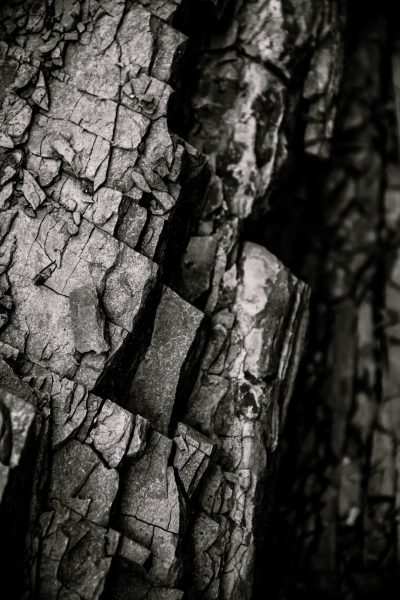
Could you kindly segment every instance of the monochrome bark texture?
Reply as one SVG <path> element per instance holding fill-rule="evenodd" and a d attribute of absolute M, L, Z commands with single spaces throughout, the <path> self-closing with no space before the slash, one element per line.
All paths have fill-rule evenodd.
<path fill-rule="evenodd" d="M 323 598 L 374 598 L 390 590 L 399 560 L 397 538 L 400 501 L 397 358 L 399 181 L 396 105 L 400 124 L 400 55 L 388 7 L 351 7 L 343 0 L 19 0 L 0 4 L 0 566 L 4 586 L 20 599 L 55 600 L 240 600 L 302 597 L 315 591 Z"/>

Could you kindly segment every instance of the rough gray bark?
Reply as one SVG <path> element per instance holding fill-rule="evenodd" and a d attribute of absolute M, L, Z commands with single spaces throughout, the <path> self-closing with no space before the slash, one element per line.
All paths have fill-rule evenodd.
<path fill-rule="evenodd" d="M 295 436 L 290 402 L 306 338 L 310 287 L 326 295 L 335 319 L 334 334 L 323 350 L 325 363 L 338 365 L 325 397 L 332 410 L 331 449 L 321 459 L 329 484 L 321 491 L 323 508 L 313 516 L 326 524 L 321 529 L 304 519 L 318 558 L 307 565 L 320 594 L 329 594 L 327 580 L 341 572 L 343 564 L 334 562 L 343 541 L 335 537 L 343 522 L 352 528 L 362 512 L 360 496 L 365 464 L 377 464 L 377 473 L 368 482 L 376 523 L 389 512 L 392 520 L 385 541 L 396 527 L 390 507 L 399 503 L 393 474 L 397 379 L 385 371 L 383 409 L 373 395 L 383 380 L 376 367 L 375 297 L 364 293 L 380 269 L 374 258 L 380 246 L 384 160 L 375 146 L 376 128 L 368 124 L 371 113 L 384 97 L 378 64 L 387 56 L 385 27 L 371 26 L 346 73 L 342 103 L 338 104 L 345 52 L 346 3 L 336 0 L 195 0 L 51 0 L 35 2 L 22 0 L 1 5 L 0 78 L 0 265 L 0 535 L 1 565 L 17 597 L 44 600 L 206 599 L 215 600 L 262 598 L 270 575 L 265 558 L 273 552 L 273 497 L 281 450 L 286 445 L 303 457 L 298 439 L 309 434 L 300 418 Z M 298 170 L 307 161 L 323 163 L 336 203 L 323 222 L 331 233 L 331 218 L 341 225 L 329 236 L 332 252 L 299 251 L 298 261 L 287 258 L 287 248 L 295 247 L 290 215 L 298 215 L 294 185 L 310 191 L 313 175 Z M 397 223 L 398 178 L 393 177 L 386 194 L 387 222 L 394 231 Z M 298 389 L 311 389 L 310 363 L 321 358 L 313 341 Z M 350 177 L 337 156 L 361 173 L 364 157 L 372 165 L 368 175 Z M 368 511 L 363 532 L 373 547 L 377 532 Z M 387 312 L 396 311 L 396 285 L 390 279 Z M 396 362 L 395 332 L 387 337 L 389 365 Z M 336 142 L 341 129 L 351 132 L 345 153 Z M 363 379 L 363 393 L 350 391 L 348 379 Z M 356 454 L 348 424 L 362 432 Z M 366 425 L 369 401 L 377 412 Z M 301 414 L 305 400 L 296 393 L 294 398 Z M 399 89 L 395 56 L 394 79 L 397 103 Z M 278 221 L 288 210 L 288 227 Z M 344 248 L 337 241 L 350 236 Z M 354 197 L 367 200 L 362 208 Z"/>

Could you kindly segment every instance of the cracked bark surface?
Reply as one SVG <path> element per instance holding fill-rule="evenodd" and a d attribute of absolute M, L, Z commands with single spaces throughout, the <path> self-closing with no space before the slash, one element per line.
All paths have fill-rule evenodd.
<path fill-rule="evenodd" d="M 375 145 L 378 130 L 369 118 L 384 97 L 399 104 L 398 57 L 393 58 L 394 95 L 382 93 L 379 66 L 388 54 L 385 27 L 367 24 L 364 41 L 345 44 L 346 2 L 339 0 L 194 0 L 22 0 L 1 4 L 0 50 L 0 545 L 2 567 L 18 598 L 44 600 L 192 600 L 262 599 L 271 576 L 265 557 L 284 555 L 285 543 L 276 544 L 274 490 L 278 478 L 278 510 L 283 489 L 280 479 L 288 446 L 302 459 L 302 436 L 317 455 L 301 417 L 305 400 L 313 379 L 310 351 L 295 384 L 307 333 L 310 289 L 318 296 L 311 306 L 311 354 L 316 320 L 331 310 L 335 319 L 333 341 L 324 345 L 325 356 L 338 362 L 338 372 L 322 388 L 332 411 L 331 453 L 319 457 L 329 483 L 316 518 L 329 524 L 319 529 L 303 519 L 317 559 L 308 566 L 321 597 L 329 597 L 340 570 L 357 571 L 351 551 L 359 543 L 346 537 L 362 512 L 360 496 L 365 464 L 376 474 L 368 479 L 368 511 L 363 515 L 366 564 L 384 562 L 399 499 L 392 468 L 396 460 L 397 380 L 389 366 L 396 363 L 397 245 L 384 267 L 387 275 L 388 369 L 377 375 L 376 297 L 363 293 L 380 272 L 374 259 L 379 246 L 382 214 L 393 233 L 398 225 L 398 183 L 394 135 L 386 159 Z M 297 186 L 311 197 L 315 192 L 311 165 L 323 163 L 328 182 L 321 192 L 324 229 L 312 239 L 329 238 L 330 251 L 296 249 Z M 367 406 L 380 385 L 385 399 L 366 424 Z M 278 568 L 271 597 L 290 598 L 282 594 Z M 360 391 L 351 396 L 348 381 L 355 373 Z M 298 473 L 288 468 L 286 472 L 297 493 Z M 359 428 L 357 453 L 348 429 Z M 382 209 L 384 169 L 390 182 Z M 332 562 L 344 547 L 345 561 Z M 352 171 L 369 173 L 349 177 L 345 165 Z M 295 524 L 296 541 L 305 532 Z M 325 198 L 335 206 L 328 213 Z M 346 589 L 346 598 L 359 597 Z"/>

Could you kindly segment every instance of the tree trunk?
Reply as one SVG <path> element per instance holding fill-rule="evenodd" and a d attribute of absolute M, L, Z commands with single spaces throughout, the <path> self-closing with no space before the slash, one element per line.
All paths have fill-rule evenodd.
<path fill-rule="evenodd" d="M 196 600 L 244 600 L 316 597 L 356 599 L 386 597 L 400 590 L 398 575 L 398 406 L 397 357 L 399 177 L 396 117 L 400 118 L 400 73 L 395 13 L 390 6 L 340 0 L 194 0 L 20 0 L 1 3 L 0 90 L 0 561 L 4 584 L 18 598 L 44 600 Z"/>

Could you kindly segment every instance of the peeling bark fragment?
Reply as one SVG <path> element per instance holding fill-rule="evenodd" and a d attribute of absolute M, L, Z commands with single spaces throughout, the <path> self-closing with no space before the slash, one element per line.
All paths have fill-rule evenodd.
<path fill-rule="evenodd" d="M 22 90 L 28 87 L 28 95 L 29 93 L 29 87 L 35 79 L 38 80 L 38 67 L 29 63 L 24 61 L 23 63 L 19 62 L 17 69 L 14 80 L 11 84 L 10 89 L 14 91 L 17 90 Z M 10 60 L 11 64 L 13 64 L 14 60 Z"/>
<path fill-rule="evenodd" d="M 224 533 L 226 526 L 226 518 L 221 518 L 218 522 L 201 513 L 195 521 L 192 534 L 194 546 L 196 547 L 196 554 L 202 557 L 201 561 L 196 561 L 196 567 L 193 571 L 193 581 L 192 586 L 198 593 L 211 600 L 216 600 L 221 597 L 221 593 L 220 584 L 214 575 L 222 571 L 224 548 L 226 544 Z"/>
<path fill-rule="evenodd" d="M 0 157 L 0 184 L 2 185 L 6 183 L 11 179 L 14 179 L 19 171 L 23 158 L 21 150 L 16 150 L 12 152 L 3 153 Z"/>
<path fill-rule="evenodd" d="M 151 75 L 162 81 L 170 81 L 173 77 L 175 71 L 184 52 L 187 42 L 186 36 L 161 21 L 157 20 L 153 17 L 151 21 L 151 26 L 157 37 L 156 52 L 153 56 Z"/>
<path fill-rule="evenodd" d="M 148 230 L 148 213 L 145 208 L 137 204 L 130 198 L 126 196 L 121 205 L 121 210 L 116 225 L 115 237 L 129 246 L 136 249 L 144 255 L 156 262 L 157 257 L 153 254 L 147 253 L 143 251 L 142 243 L 140 243 L 144 230 Z"/>
<path fill-rule="evenodd" d="M 165 248 L 167 239 L 168 227 L 168 222 L 161 216 L 151 215 L 146 224 L 144 235 L 141 237 L 138 249 L 143 255 L 157 262 L 164 262 Z"/>
<path fill-rule="evenodd" d="M 7 364 L 12 365 L 15 363 L 19 355 L 19 354 L 18 350 L 7 344 L 0 342 L 0 354 L 1 358 L 5 361 L 7 361 Z"/>
<path fill-rule="evenodd" d="M 59 136 L 55 135 L 51 140 L 51 144 L 52 148 L 56 151 L 56 153 L 64 159 L 66 163 L 72 166 L 75 154 L 74 150 L 65 138 L 60 134 Z"/>
<path fill-rule="evenodd" d="M 15 168 L 9 164 L 6 163 L 2 161 L 1 168 L 0 185 L 3 185 L 2 186 L 7 183 L 11 179 L 13 179 L 17 172 Z"/>
<path fill-rule="evenodd" d="M 187 303 L 171 290 L 165 287 L 156 315 L 151 344 L 137 371 L 132 383 L 129 405 L 133 412 L 140 414 L 150 421 L 156 429 L 164 433 L 168 432 L 174 407 L 179 407 L 179 402 L 185 401 L 179 388 L 182 377 L 187 377 L 193 367 L 201 349 L 203 314 Z"/>
<path fill-rule="evenodd" d="M 113 144 L 119 148 L 129 150 L 136 150 L 145 137 L 149 124 L 149 120 L 142 115 L 135 112 L 124 106 L 120 106 L 118 112 L 114 133 Z"/>

